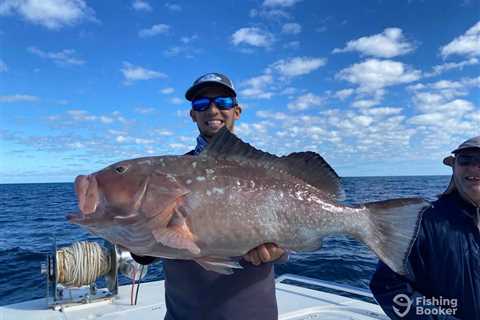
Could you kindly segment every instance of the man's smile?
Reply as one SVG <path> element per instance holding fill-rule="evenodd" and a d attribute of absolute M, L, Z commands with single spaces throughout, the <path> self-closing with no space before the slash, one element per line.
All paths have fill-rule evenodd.
<path fill-rule="evenodd" d="M 480 176 L 466 176 L 465 179 L 470 182 L 479 183 L 480 183 Z"/>
<path fill-rule="evenodd" d="M 223 126 L 224 122 L 223 120 L 217 119 L 213 119 L 211 120 L 205 121 L 205 123 L 209 128 L 213 129 L 217 129 Z"/>

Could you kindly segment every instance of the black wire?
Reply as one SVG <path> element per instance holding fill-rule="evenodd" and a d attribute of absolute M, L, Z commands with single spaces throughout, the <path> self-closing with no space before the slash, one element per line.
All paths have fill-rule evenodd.
<path fill-rule="evenodd" d="M 142 277 L 145 265 L 142 265 L 139 277 L 139 279 L 136 290 L 135 301 L 135 305 L 137 305 L 137 302 L 139 290 L 141 282 L 141 277 Z"/>

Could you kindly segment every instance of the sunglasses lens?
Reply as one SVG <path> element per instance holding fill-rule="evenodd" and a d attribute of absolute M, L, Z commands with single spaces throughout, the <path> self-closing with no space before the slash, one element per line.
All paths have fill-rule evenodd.
<path fill-rule="evenodd" d="M 215 104 L 220 108 L 229 109 L 233 107 L 234 107 L 235 104 L 233 98 L 231 97 L 216 97 L 214 100 Z"/>
<path fill-rule="evenodd" d="M 457 157 L 457 163 L 461 166 L 465 166 L 480 165 L 480 157 L 468 156 L 463 156 L 461 155 Z"/>
<path fill-rule="evenodd" d="M 212 99 L 204 97 L 202 98 L 194 99 L 192 102 L 192 106 L 193 110 L 198 111 L 204 111 L 208 109 L 211 102 L 212 100 L 217 107 L 217 108 L 222 109 L 229 109 L 233 108 L 236 104 L 234 99 L 231 97 L 217 97 Z"/>
<path fill-rule="evenodd" d="M 192 108 L 196 111 L 202 111 L 207 110 L 210 104 L 210 100 L 207 98 L 200 98 L 192 101 Z"/>

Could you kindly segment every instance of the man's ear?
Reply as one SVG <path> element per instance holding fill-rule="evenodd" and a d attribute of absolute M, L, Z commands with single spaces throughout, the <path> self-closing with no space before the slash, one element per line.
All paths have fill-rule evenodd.
<path fill-rule="evenodd" d="M 455 158 L 453 156 L 449 156 L 445 158 L 444 158 L 443 162 L 444 164 L 453 168 L 454 166 Z"/>
<path fill-rule="evenodd" d="M 241 115 L 242 109 L 240 105 L 238 105 L 234 107 L 234 118 L 235 120 L 239 119 Z"/>
<path fill-rule="evenodd" d="M 191 117 L 193 122 L 197 122 L 196 115 L 195 113 L 191 108 L 190 113 L 190 117 Z"/>

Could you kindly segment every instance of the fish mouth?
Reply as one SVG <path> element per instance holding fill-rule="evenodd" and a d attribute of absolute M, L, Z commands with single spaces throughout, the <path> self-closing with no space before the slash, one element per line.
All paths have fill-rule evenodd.
<path fill-rule="evenodd" d="M 81 175 L 75 178 L 75 190 L 77 197 L 78 202 L 78 206 L 80 210 L 83 214 L 91 214 L 95 212 L 99 203 L 99 193 L 97 181 L 94 175 Z"/>

